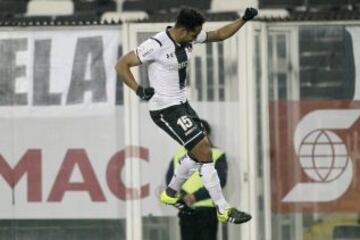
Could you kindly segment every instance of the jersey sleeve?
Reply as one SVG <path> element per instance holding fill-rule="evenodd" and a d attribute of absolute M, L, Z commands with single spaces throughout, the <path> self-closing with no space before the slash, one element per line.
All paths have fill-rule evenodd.
<path fill-rule="evenodd" d="M 159 43 L 151 39 L 147 39 L 147 40 L 140 44 L 135 50 L 135 52 L 139 60 L 143 63 L 148 62 L 153 60 L 157 57 L 160 47 Z"/>
<path fill-rule="evenodd" d="M 207 32 L 203 30 L 201 30 L 201 31 L 198 35 L 194 42 L 195 43 L 204 43 L 207 39 Z"/>

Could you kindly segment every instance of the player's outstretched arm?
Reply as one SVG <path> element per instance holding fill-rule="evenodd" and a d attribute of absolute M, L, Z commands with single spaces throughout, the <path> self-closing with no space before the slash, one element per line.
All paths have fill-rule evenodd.
<path fill-rule="evenodd" d="M 211 31 L 207 32 L 207 42 L 213 42 L 222 41 L 230 37 L 236 33 L 246 22 L 252 19 L 256 16 L 258 12 L 257 9 L 253 8 L 246 8 L 244 15 L 240 18 L 214 31 Z"/>
<path fill-rule="evenodd" d="M 141 99 L 145 100 L 149 100 L 154 94 L 154 89 L 151 87 L 144 88 L 136 82 L 135 78 L 130 70 L 131 67 L 136 66 L 141 64 L 141 62 L 134 52 L 133 50 L 122 57 L 120 58 L 115 67 L 116 71 L 126 85 L 132 89 Z"/>

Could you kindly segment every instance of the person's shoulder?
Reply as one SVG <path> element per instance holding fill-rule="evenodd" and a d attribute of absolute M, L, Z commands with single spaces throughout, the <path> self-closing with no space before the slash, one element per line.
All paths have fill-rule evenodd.
<path fill-rule="evenodd" d="M 161 31 L 163 32 L 159 32 L 149 38 L 149 40 L 157 43 L 159 47 L 162 47 L 168 43 L 168 37 L 165 31 Z"/>
<path fill-rule="evenodd" d="M 213 147 L 211 148 L 213 152 L 222 155 L 220 154 L 225 154 L 225 153 L 222 149 L 215 147 Z"/>
<path fill-rule="evenodd" d="M 162 46 L 162 42 L 159 39 L 157 35 L 159 34 L 154 34 L 156 35 L 151 36 L 141 43 L 140 45 L 143 45 L 150 46 L 155 49 L 158 48 L 160 48 Z"/>
<path fill-rule="evenodd" d="M 160 33 L 154 35 L 148 38 L 137 47 L 136 52 L 136 53 L 141 61 L 143 62 L 156 58 L 161 50 L 163 45 L 160 32 Z"/>
<path fill-rule="evenodd" d="M 180 147 L 175 150 L 175 153 L 185 153 L 188 151 L 182 146 Z"/>
<path fill-rule="evenodd" d="M 180 158 L 186 154 L 187 152 L 187 150 L 183 147 L 179 147 L 181 148 L 176 149 L 174 153 L 174 156 L 178 157 L 179 158 Z"/>

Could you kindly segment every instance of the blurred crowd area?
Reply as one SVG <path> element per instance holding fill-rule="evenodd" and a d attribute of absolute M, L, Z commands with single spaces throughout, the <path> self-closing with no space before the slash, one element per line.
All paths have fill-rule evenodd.
<path fill-rule="evenodd" d="M 154 0 L 150 1 L 146 0 L 0 0 L 0 20 L 3 21 L 21 19 L 58 20 L 62 20 L 66 19 L 71 20 L 106 20 L 118 22 L 120 20 L 136 20 L 158 15 L 176 12 L 182 6 L 187 6 L 199 9 L 205 12 L 210 13 L 217 12 L 240 11 L 248 6 L 253 6 L 265 10 L 270 10 L 270 14 L 276 14 L 276 10 L 281 10 L 291 14 L 295 12 L 319 12 L 358 11 L 360 7 L 360 0 L 249 0 L 245 1 L 227 0 L 225 5 L 222 0 Z"/>

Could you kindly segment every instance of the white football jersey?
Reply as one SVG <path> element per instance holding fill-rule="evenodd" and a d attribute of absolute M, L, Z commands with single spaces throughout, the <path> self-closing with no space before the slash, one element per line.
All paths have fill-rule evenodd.
<path fill-rule="evenodd" d="M 186 101 L 185 89 L 186 83 L 186 75 L 188 62 L 193 45 L 197 43 L 204 43 L 207 38 L 207 33 L 202 30 L 198 35 L 194 42 L 183 44 L 176 43 L 171 37 L 168 31 L 169 27 L 165 30 L 167 31 L 159 32 L 142 43 L 136 48 L 135 52 L 139 60 L 143 63 L 148 62 L 148 75 L 151 87 L 155 88 L 155 93 L 149 102 L 149 107 L 150 111 L 155 110 L 159 110 L 173 105 L 177 105 Z"/>

